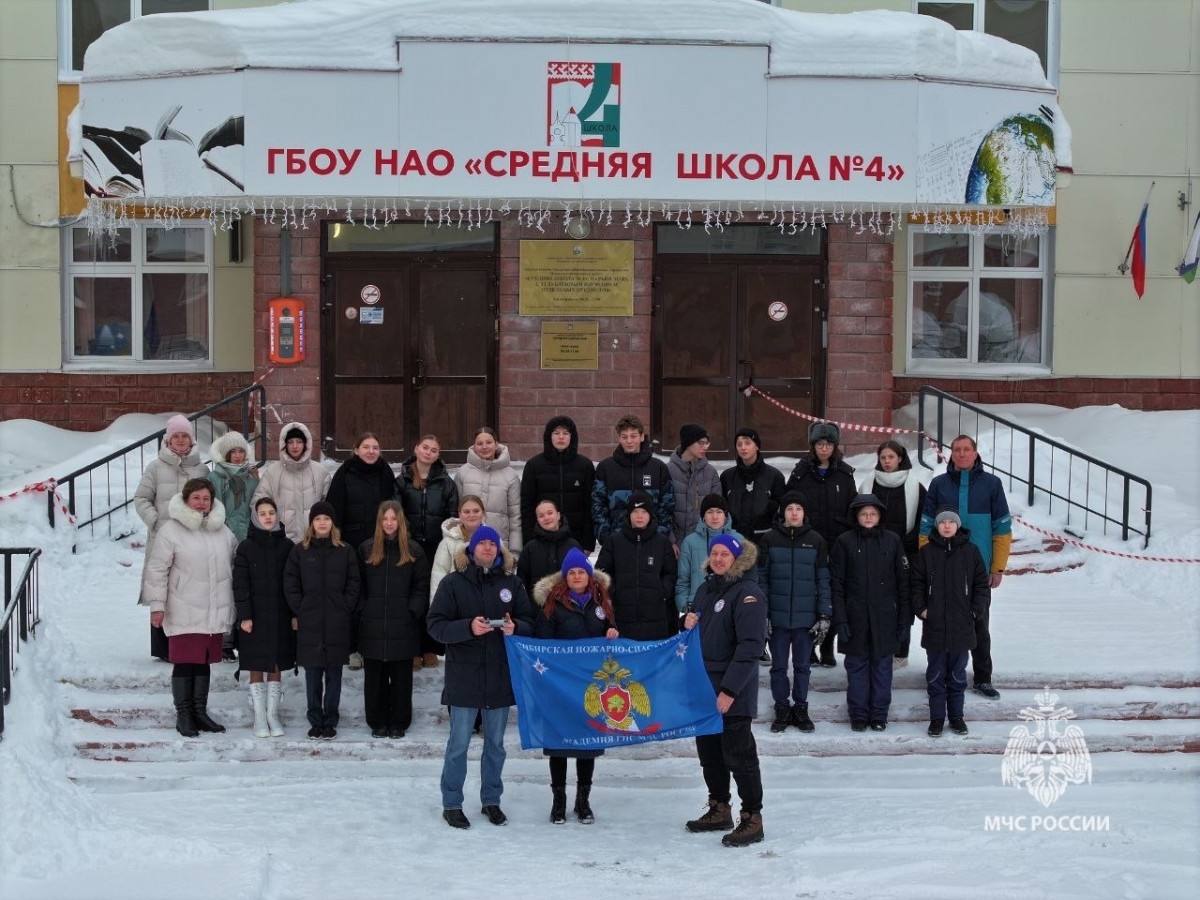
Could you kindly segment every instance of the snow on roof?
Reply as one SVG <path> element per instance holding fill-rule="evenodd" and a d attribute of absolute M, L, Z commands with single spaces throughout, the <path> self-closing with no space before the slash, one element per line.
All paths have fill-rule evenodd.
<path fill-rule="evenodd" d="M 821 76 L 946 79 L 1053 91 L 1033 51 L 975 31 L 958 31 L 936 19 L 904 12 L 876 11 L 836 14 L 799 13 L 752 0 L 307 0 L 263 8 L 144 16 L 106 32 L 86 51 L 84 79 L 126 79 L 240 69 L 245 67 L 359 70 L 397 70 L 396 39 L 558 39 L 564 41 L 637 41 L 750 43 L 770 46 L 770 73 L 776 76 Z"/>

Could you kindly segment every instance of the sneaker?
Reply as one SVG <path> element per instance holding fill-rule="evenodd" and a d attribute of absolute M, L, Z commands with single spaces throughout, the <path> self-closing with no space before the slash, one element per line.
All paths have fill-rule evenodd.
<path fill-rule="evenodd" d="M 990 682 L 976 684 L 973 688 L 974 692 L 989 699 L 999 699 L 1000 693 L 994 688 Z"/>
<path fill-rule="evenodd" d="M 740 815 L 740 820 L 736 828 L 722 838 L 722 845 L 729 847 L 741 847 L 760 842 L 764 839 L 764 835 L 761 814 L 742 811 Z"/>
<path fill-rule="evenodd" d="M 806 733 L 810 733 L 815 730 L 815 726 L 809 715 L 807 702 L 803 703 L 799 703 L 792 707 L 791 723 L 802 732 Z"/>
<path fill-rule="evenodd" d="M 944 722 L 940 720 L 931 720 L 927 730 L 927 734 L 932 737 L 938 737 L 943 734 Z"/>
<path fill-rule="evenodd" d="M 490 823 L 495 826 L 503 826 L 507 824 L 507 817 L 498 805 L 486 805 L 481 808 L 481 812 L 485 815 Z"/>
<path fill-rule="evenodd" d="M 371 734 L 372 738 L 385 738 L 389 737 L 389 730 L 385 727 L 380 726 L 372 729 Z"/>
<path fill-rule="evenodd" d="M 765 646 L 763 652 L 759 659 L 759 664 L 763 666 L 770 666 L 772 661 L 769 650 Z"/>
<path fill-rule="evenodd" d="M 387 737 L 393 739 L 401 739 L 405 737 L 405 728 L 393 727 L 388 729 Z"/>
<path fill-rule="evenodd" d="M 775 704 L 775 717 L 770 727 L 771 733 L 783 733 L 791 723 L 792 711 L 791 707 L 786 704 Z"/>
<path fill-rule="evenodd" d="M 955 734 L 964 735 L 968 734 L 968 726 L 962 718 L 950 718 L 949 723 L 950 728 Z"/>
<path fill-rule="evenodd" d="M 326 726 L 322 729 L 321 738 L 325 740 L 330 740 L 336 737 L 337 731 L 335 727 L 330 726 Z"/>
<path fill-rule="evenodd" d="M 707 811 L 698 818 L 684 823 L 687 831 L 695 833 L 715 831 L 724 831 L 733 827 L 733 821 L 731 808 L 728 802 L 717 801 L 709 797 Z"/>
<path fill-rule="evenodd" d="M 311 740 L 316 740 L 322 738 L 324 729 L 320 726 L 312 726 L 307 733 L 307 737 Z"/>
<path fill-rule="evenodd" d="M 469 821 L 461 809 L 445 809 L 443 812 L 443 820 L 451 827 L 459 829 L 467 829 L 471 826 Z"/>
<path fill-rule="evenodd" d="M 349 655 L 348 665 L 348 669 L 357 671 L 362 669 L 364 664 L 363 656 L 358 652 L 354 652 Z"/>
<path fill-rule="evenodd" d="M 852 731 L 857 732 L 862 732 L 866 730 L 868 726 L 867 722 L 859 720 L 860 721 L 852 721 L 851 724 Z"/>
<path fill-rule="evenodd" d="M 886 730 L 887 726 L 887 722 L 880 722 L 872 722 L 869 727 L 873 731 L 881 732 Z"/>
<path fill-rule="evenodd" d="M 223 647 L 222 652 L 222 662 L 236 662 L 238 658 L 233 648 L 229 647 Z"/>

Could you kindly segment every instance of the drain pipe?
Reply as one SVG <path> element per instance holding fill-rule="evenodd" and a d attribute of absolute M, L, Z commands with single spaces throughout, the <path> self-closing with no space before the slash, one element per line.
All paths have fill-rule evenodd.
<path fill-rule="evenodd" d="M 291 295 L 290 286 L 291 273 L 290 268 L 291 259 L 290 230 L 286 225 L 280 230 L 280 296 L 286 297 Z"/>

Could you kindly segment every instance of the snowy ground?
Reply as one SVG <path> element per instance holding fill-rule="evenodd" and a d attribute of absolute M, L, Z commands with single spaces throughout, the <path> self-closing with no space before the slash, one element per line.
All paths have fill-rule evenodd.
<path fill-rule="evenodd" d="M 417 675 L 415 724 L 404 741 L 372 741 L 362 720 L 361 675 L 348 673 L 338 740 L 314 746 L 302 738 L 303 681 L 286 676 L 289 737 L 259 742 L 248 733 L 249 709 L 227 666 L 216 669 L 211 707 L 230 733 L 182 741 L 172 729 L 167 666 L 146 658 L 146 612 L 135 605 L 142 553 L 131 542 L 81 541 L 78 554 L 69 554 L 70 534 L 47 532 L 42 499 L 0 503 L 0 545 L 33 543 L 47 548 L 42 572 L 43 620 L 37 640 L 23 649 L 0 758 L 0 898 L 319 897 L 331 893 L 389 897 L 416 885 L 441 895 L 560 896 L 599 890 L 631 897 L 744 893 L 799 897 L 899 897 L 1024 896 L 1158 898 L 1191 896 L 1200 876 L 1200 571 L 1200 566 L 1137 563 L 1076 552 L 1062 557 L 1087 563 L 1070 571 L 1009 577 L 995 595 L 992 618 L 999 703 L 968 697 L 969 738 L 924 736 L 923 652 L 897 674 L 891 726 L 884 734 L 853 735 L 845 724 L 842 670 L 816 671 L 811 698 L 816 733 L 775 735 L 756 725 L 766 787 L 766 842 L 746 851 L 724 850 L 716 837 L 687 835 L 681 823 L 698 812 L 705 792 L 690 743 L 676 741 L 611 753 L 598 763 L 594 827 L 549 825 L 546 763 L 538 753 L 520 751 L 511 725 L 504 805 L 512 824 L 493 831 L 470 800 L 478 784 L 474 765 L 467 786 L 471 832 L 455 833 L 440 823 L 437 778 L 446 729 L 438 699 L 441 671 Z M 1156 489 L 1154 553 L 1200 557 L 1200 491 L 1193 454 L 1200 413 L 1177 414 L 1170 420 L 1110 408 L 1070 411 L 1008 407 L 1050 434 L 1151 476 Z M 1092 752 L 1093 783 L 1072 786 L 1049 811 L 1000 779 L 1002 754 L 1018 712 L 1046 684 L 1074 711 Z M 1035 816 L 1105 818 L 1108 831 L 1030 831 Z M 1026 831 L 987 830 L 987 816 L 1013 817 Z M 1095 542 L 1137 553 L 1140 547 L 1089 534 Z M 1044 511 L 1032 510 L 1029 519 L 1056 528 Z"/>

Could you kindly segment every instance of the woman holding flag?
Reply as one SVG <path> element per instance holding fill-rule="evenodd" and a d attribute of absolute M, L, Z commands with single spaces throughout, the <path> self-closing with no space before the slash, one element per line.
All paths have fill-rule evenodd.
<path fill-rule="evenodd" d="M 535 620 L 535 637 L 543 639 L 571 640 L 619 637 L 608 592 L 611 578 L 601 571 L 594 571 L 585 554 L 576 545 L 566 553 L 560 571 L 540 579 L 534 587 L 533 598 L 540 611 Z M 588 801 L 597 757 L 603 754 L 603 750 L 571 750 L 546 748 L 542 751 L 550 760 L 551 786 L 553 798 L 550 819 L 555 825 L 566 822 L 566 778 L 568 758 L 576 758 L 577 787 L 574 811 L 581 824 L 592 824 L 595 818 Z"/>

